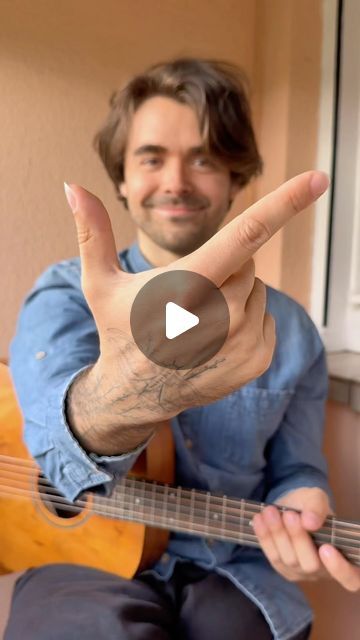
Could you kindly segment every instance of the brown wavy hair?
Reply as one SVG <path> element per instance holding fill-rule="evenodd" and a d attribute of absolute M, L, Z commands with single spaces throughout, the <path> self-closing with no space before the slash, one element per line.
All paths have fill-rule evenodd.
<path fill-rule="evenodd" d="M 124 179 L 124 162 L 127 138 L 132 116 L 146 99 L 156 96 L 165 96 L 192 107 L 197 114 L 204 146 L 206 151 L 220 160 L 229 168 L 233 182 L 242 187 L 262 171 L 262 161 L 257 146 L 251 120 L 251 114 L 248 96 L 248 81 L 243 71 L 235 65 L 228 62 L 212 59 L 180 58 L 171 61 L 153 65 L 143 73 L 134 77 L 126 86 L 113 94 L 110 100 L 110 111 L 106 120 L 94 139 L 94 145 L 114 185 L 119 198 L 127 206 L 126 199 L 119 194 L 119 185 Z"/>

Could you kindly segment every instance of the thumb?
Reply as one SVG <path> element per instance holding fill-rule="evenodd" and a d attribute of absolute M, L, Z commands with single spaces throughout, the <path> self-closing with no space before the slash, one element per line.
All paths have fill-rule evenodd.
<path fill-rule="evenodd" d="M 103 204 L 97 197 L 81 187 L 73 184 L 69 185 L 64 183 L 65 192 L 68 203 L 74 214 L 80 254 L 83 282 L 95 284 L 102 281 L 103 277 L 121 271 L 112 228 L 109 216 Z"/>
<path fill-rule="evenodd" d="M 326 517 L 331 511 L 327 494 L 322 489 L 314 488 L 309 490 L 306 499 L 305 506 L 301 514 L 301 521 L 304 528 L 310 531 L 315 531 L 321 527 Z"/>

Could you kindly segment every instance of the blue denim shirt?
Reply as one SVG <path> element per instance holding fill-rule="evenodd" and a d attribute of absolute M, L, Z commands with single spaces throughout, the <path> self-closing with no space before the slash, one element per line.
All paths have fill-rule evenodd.
<path fill-rule="evenodd" d="M 210 405 L 188 409 L 171 420 L 176 449 L 176 484 L 269 503 L 299 487 L 321 487 L 330 494 L 326 476 L 326 465 L 321 452 L 325 401 L 327 393 L 327 375 L 323 345 L 314 324 L 301 306 L 282 293 L 267 286 L 267 308 L 276 320 L 277 343 L 271 366 L 261 377 Z M 100 354 L 96 326 L 81 289 L 79 258 L 74 258 L 51 266 L 39 278 L 25 300 L 10 351 L 11 372 L 25 421 L 25 439 L 31 453 L 54 485 L 71 500 L 87 488 L 108 494 L 117 479 L 131 468 L 143 447 L 121 456 L 87 455 L 69 429 L 64 410 L 67 391 L 79 371 L 95 362 Z M 226 576 L 260 607 L 276 640 L 289 640 L 312 621 L 312 613 L 300 589 L 275 572 L 260 550 L 221 541 L 213 542 L 187 534 L 171 534 L 167 552 L 152 570 L 163 580 L 169 579 L 177 560 L 190 559 L 200 566 Z M 119 255 L 124 270 L 136 272 L 152 268 L 135 244 Z"/>

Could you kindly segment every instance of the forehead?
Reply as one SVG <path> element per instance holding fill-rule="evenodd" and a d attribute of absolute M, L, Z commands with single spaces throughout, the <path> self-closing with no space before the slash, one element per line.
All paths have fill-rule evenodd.
<path fill-rule="evenodd" d="M 148 99 L 142 103 L 134 115 L 131 122 L 127 143 L 127 151 L 134 151 L 138 147 L 145 144 L 155 144 L 170 148 L 174 147 L 187 148 L 201 145 L 202 139 L 197 114 L 190 106 L 180 103 L 170 98 L 159 96 Z"/>

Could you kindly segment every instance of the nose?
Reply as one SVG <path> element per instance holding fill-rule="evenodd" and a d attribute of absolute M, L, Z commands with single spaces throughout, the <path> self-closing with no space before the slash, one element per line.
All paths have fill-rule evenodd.
<path fill-rule="evenodd" d="M 179 195 L 186 193 L 190 193 L 192 190 L 189 174 L 185 165 L 181 160 L 175 160 L 166 164 L 168 165 L 163 170 L 163 179 L 162 186 L 164 193 Z"/>

